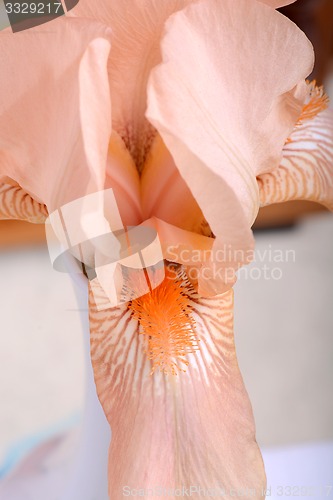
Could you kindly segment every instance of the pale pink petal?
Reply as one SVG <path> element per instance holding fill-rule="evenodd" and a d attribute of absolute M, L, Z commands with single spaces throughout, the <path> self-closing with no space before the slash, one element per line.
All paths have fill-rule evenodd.
<path fill-rule="evenodd" d="M 132 318 L 130 309 L 125 306 L 98 312 L 95 306 L 96 295 L 90 295 L 91 352 L 98 394 L 112 430 L 112 437 L 109 459 L 109 498 L 122 498 L 125 486 L 146 490 L 153 489 L 152 498 L 157 498 L 156 487 L 172 489 L 184 487 L 219 488 L 229 493 L 226 497 L 235 496 L 232 490 L 253 490 L 245 498 L 264 498 L 265 476 L 261 455 L 255 440 L 255 431 L 251 406 L 237 365 L 233 334 L 233 296 L 232 291 L 214 299 L 200 299 L 185 287 L 183 292 L 189 294 L 191 305 L 191 313 L 195 321 L 200 350 L 187 356 L 190 363 L 186 372 L 175 375 L 166 375 L 156 371 L 150 375 L 152 365 L 145 354 L 144 336 L 139 333 L 137 321 Z M 192 491 L 192 498 L 203 498 L 203 493 Z M 178 496 L 171 493 L 170 498 Z"/>
<path fill-rule="evenodd" d="M 205 221 L 201 210 L 185 181 L 181 176 L 170 153 L 159 135 L 157 133 L 145 163 L 141 178 L 141 195 L 143 215 L 143 221 L 153 216 L 163 220 L 180 228 L 200 234 L 210 235 L 210 229 Z"/>
<path fill-rule="evenodd" d="M 163 255 L 166 260 L 185 265 L 183 266 L 197 264 L 206 257 L 204 256 L 213 250 L 214 239 L 197 233 L 180 228 L 155 217 L 145 220 L 141 225 L 155 228 L 158 234 L 163 250 Z M 196 252 L 201 252 L 201 256 L 195 256 Z M 183 254 L 183 249 L 186 253 Z"/>
<path fill-rule="evenodd" d="M 141 169 L 146 154 L 155 132 L 145 118 L 147 82 L 151 68 L 161 61 L 159 45 L 165 22 L 171 14 L 181 9 L 193 0 L 145 0 L 141 1 L 123 0 L 101 0 L 94 2 L 87 0 L 81 0 L 73 11 L 78 16 L 87 17 L 101 21 L 112 28 L 113 35 L 112 42 L 112 56 L 109 60 L 109 72 L 112 106 L 112 119 L 113 127 L 120 133 L 137 164 L 138 168 Z"/>
<path fill-rule="evenodd" d="M 148 118 L 158 130 L 199 205 L 214 234 L 236 248 L 250 241 L 249 228 L 257 213 L 259 202 L 255 175 L 259 172 L 273 168 L 279 162 L 283 145 L 299 115 L 306 90 L 305 82 L 298 83 L 311 71 L 313 59 L 311 44 L 296 26 L 279 13 L 264 5 L 246 0 L 227 0 L 223 2 L 213 0 L 196 3 L 171 17 L 167 24 L 167 31 L 162 43 L 163 64 L 153 69 L 148 89 Z"/>
<path fill-rule="evenodd" d="M 45 205 L 39 203 L 23 190 L 19 186 L 6 183 L 0 184 L 0 219 L 14 219 L 23 220 L 34 223 L 44 223 L 48 215 Z"/>
<path fill-rule="evenodd" d="M 3 30 L 0 34 L 0 73 L 5 76 L 1 83 L 0 126 L 0 178 L 6 176 L 14 180 L 37 201 L 46 204 L 49 211 L 88 193 L 103 189 L 104 185 L 106 160 L 111 128 L 111 116 L 107 66 L 107 60 L 110 49 L 110 30 L 101 24 L 86 20 L 71 19 L 62 17 L 49 24 L 15 34 Z"/>
<path fill-rule="evenodd" d="M 333 211 L 333 110 L 327 110 L 318 114 L 314 119 L 306 121 L 301 125 L 297 127 L 291 136 L 291 141 L 287 143 L 283 151 L 283 156 L 280 166 L 270 173 L 265 174 L 258 177 L 258 182 L 260 193 L 261 206 L 292 200 L 309 200 L 321 203 Z"/>
<path fill-rule="evenodd" d="M 37 500 L 63 497 L 64 489 L 68 487 L 69 477 L 73 469 L 73 464 L 77 453 L 79 429 L 74 428 L 58 434 L 47 436 L 43 432 L 39 435 L 27 438 L 29 441 L 24 440 L 19 448 L 18 444 L 16 450 L 23 452 L 23 456 L 17 464 L 13 463 L 11 468 L 5 475 L 1 475 L 0 482 L 0 499 L 13 500 L 33 499 Z M 33 444 L 33 449 L 28 453 L 26 443 Z M 33 443 L 42 437 L 42 443 Z"/>
<path fill-rule="evenodd" d="M 275 9 L 280 8 L 295 2 L 297 0 L 257 0 L 260 1 L 262 3 L 264 3 L 269 6 L 274 8 Z"/>

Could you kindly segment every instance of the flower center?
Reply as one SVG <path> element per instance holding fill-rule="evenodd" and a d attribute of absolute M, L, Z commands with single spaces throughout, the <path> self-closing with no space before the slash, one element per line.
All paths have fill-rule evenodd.
<path fill-rule="evenodd" d="M 199 349 L 198 341 L 195 330 L 195 322 L 192 316 L 192 308 L 189 294 L 192 287 L 185 275 L 175 265 L 165 265 L 165 277 L 161 284 L 146 294 L 130 302 L 128 306 L 132 313 L 134 318 L 138 320 L 140 327 L 140 334 L 145 336 L 145 351 L 148 358 L 152 363 L 151 374 L 157 369 L 164 373 L 176 375 L 180 372 L 185 372 L 189 362 L 186 355 L 194 353 Z"/>
<path fill-rule="evenodd" d="M 300 116 L 296 124 L 296 126 L 302 125 L 304 121 L 312 119 L 317 116 L 318 113 L 327 109 L 329 103 L 329 99 L 324 91 L 323 86 L 317 86 L 315 80 L 311 81 L 313 82 L 308 82 L 309 94 L 308 99 L 303 108 Z"/>

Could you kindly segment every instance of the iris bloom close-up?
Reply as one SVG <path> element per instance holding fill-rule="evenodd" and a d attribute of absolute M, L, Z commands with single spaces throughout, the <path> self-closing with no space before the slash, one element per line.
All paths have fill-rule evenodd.
<path fill-rule="evenodd" d="M 261 206 L 291 200 L 308 199 L 333 209 L 333 117 L 323 90 L 307 80 L 314 63 L 313 47 L 305 35 L 296 25 L 275 9 L 291 2 L 280 0 L 82 0 L 67 15 L 40 26 L 14 34 L 6 29 L 0 32 L 0 217 L 41 223 L 75 201 L 102 192 L 105 200 L 90 214 L 83 202 L 79 211 L 62 211 L 65 226 L 79 228 L 90 242 L 82 266 L 95 268 L 94 279 L 88 280 L 91 356 L 98 396 L 112 431 L 108 462 L 109 498 L 122 499 L 124 485 L 138 485 L 145 490 L 157 486 L 169 489 L 200 484 L 202 488 L 223 488 L 228 499 L 234 490 L 255 492 L 242 498 L 265 498 L 266 479 L 263 461 L 256 440 L 252 409 L 237 363 L 233 332 L 233 289 L 237 268 L 249 262 L 254 243 L 251 227 Z M 141 285 L 138 269 L 120 267 L 120 290 L 126 288 L 128 301 L 108 305 L 108 282 L 114 279 L 107 266 L 98 268 L 100 249 L 93 235 L 112 233 L 114 213 L 104 209 L 112 192 L 123 227 L 151 227 L 157 232 L 164 263 L 163 280 L 146 294 L 137 293 Z M 104 257 L 108 250 L 103 242 Z"/>

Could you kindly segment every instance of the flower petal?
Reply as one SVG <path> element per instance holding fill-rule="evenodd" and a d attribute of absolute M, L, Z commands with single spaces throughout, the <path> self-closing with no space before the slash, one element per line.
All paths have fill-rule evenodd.
<path fill-rule="evenodd" d="M 200 344 L 200 351 L 188 355 L 189 365 L 187 372 L 169 376 L 156 371 L 150 376 L 152 366 L 144 352 L 143 334 L 139 334 L 137 321 L 132 318 L 130 309 L 125 306 L 101 311 L 96 308 L 96 289 L 90 296 L 91 352 L 98 394 L 112 429 L 112 437 L 109 459 L 109 493 L 111 498 L 121 498 L 125 487 L 146 490 L 158 487 L 172 490 L 177 487 L 224 488 L 229 498 L 233 490 L 253 489 L 254 493 L 242 496 L 261 499 L 265 485 L 265 476 L 261 456 L 255 440 L 255 432 L 251 407 L 237 364 L 233 334 L 233 291 L 212 299 L 199 299 L 197 295 L 189 292 L 189 298 Z M 198 493 L 192 492 L 192 496 L 199 497 Z"/>
<path fill-rule="evenodd" d="M 175 14 L 167 23 L 167 32 L 162 43 L 163 64 L 153 70 L 148 90 L 148 118 L 160 132 L 178 167 L 202 209 L 215 234 L 216 219 L 225 221 L 235 209 L 230 203 L 228 188 L 240 198 L 247 219 L 252 223 L 257 213 L 258 197 L 254 179 L 254 174 L 274 167 L 279 161 L 283 145 L 299 115 L 306 90 L 305 82 L 299 83 L 310 71 L 313 63 L 313 51 L 310 43 L 299 29 L 284 16 L 262 4 L 246 0 L 227 0 L 222 3 L 215 0 L 194 4 Z M 207 216 L 208 205 L 217 199 L 217 192 L 222 203 L 218 212 L 215 208 L 211 218 Z M 237 221 L 235 213 L 233 222 Z"/>
<path fill-rule="evenodd" d="M 145 118 L 147 82 L 151 68 L 161 61 L 159 44 L 165 22 L 171 14 L 181 9 L 193 0 L 171 0 L 163 1 L 149 0 L 139 1 L 125 0 L 117 1 L 103 0 L 93 3 L 86 0 L 81 0 L 74 10 L 75 15 L 99 20 L 111 27 L 113 32 L 112 49 L 112 56 L 109 60 L 109 74 L 112 103 L 112 126 L 120 134 L 140 169 L 143 164 L 146 153 L 154 136 L 152 128 Z"/>
<path fill-rule="evenodd" d="M 0 32 L 0 72 L 6 76 L 1 84 L 0 125 L 0 178 L 6 176 L 14 180 L 37 201 L 46 204 L 49 212 L 87 193 L 103 189 L 107 151 L 111 128 L 111 119 L 107 64 L 110 47 L 110 30 L 95 22 L 62 17 L 48 24 L 20 33 L 13 34 L 5 31 Z"/>
<path fill-rule="evenodd" d="M 258 177 L 261 206 L 292 200 L 308 200 L 320 203 L 333 210 L 333 110 L 327 110 L 318 114 L 314 119 L 306 121 L 295 129 L 291 137 L 291 141 L 286 144 L 283 152 L 283 156 L 280 166 L 271 172 Z"/>
<path fill-rule="evenodd" d="M 34 223 L 44 223 L 48 215 L 47 209 L 44 205 L 37 202 L 29 195 L 17 185 L 14 185 L 6 183 L 0 183 L 0 219 L 15 219 L 22 220 Z"/>

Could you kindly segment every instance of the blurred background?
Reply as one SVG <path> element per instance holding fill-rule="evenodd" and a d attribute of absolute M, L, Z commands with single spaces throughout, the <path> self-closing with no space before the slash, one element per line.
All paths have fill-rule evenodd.
<path fill-rule="evenodd" d="M 257 258 L 240 278 L 235 288 L 235 333 L 239 362 L 253 406 L 257 428 L 257 438 L 269 469 L 272 449 L 275 457 L 280 453 L 280 470 L 287 475 L 286 456 L 292 457 L 295 470 L 297 460 L 293 453 L 303 447 L 303 456 L 308 456 L 308 462 L 303 463 L 302 470 L 308 465 L 313 472 L 314 463 L 319 460 L 318 468 L 325 471 L 333 470 L 333 407 L 333 215 L 315 203 L 291 202 L 262 209 L 254 227 L 257 245 Z M 84 388 L 84 366 L 80 317 L 69 276 L 52 270 L 48 255 L 43 227 L 14 221 L 0 221 L 0 300 L 1 308 L 0 361 L 0 477 L 21 457 L 46 436 L 70 427 L 79 420 L 82 411 Z M 333 101 L 333 0 L 300 0 L 282 11 L 305 31 L 315 47 L 316 64 L 312 77 L 324 85 Z"/>

